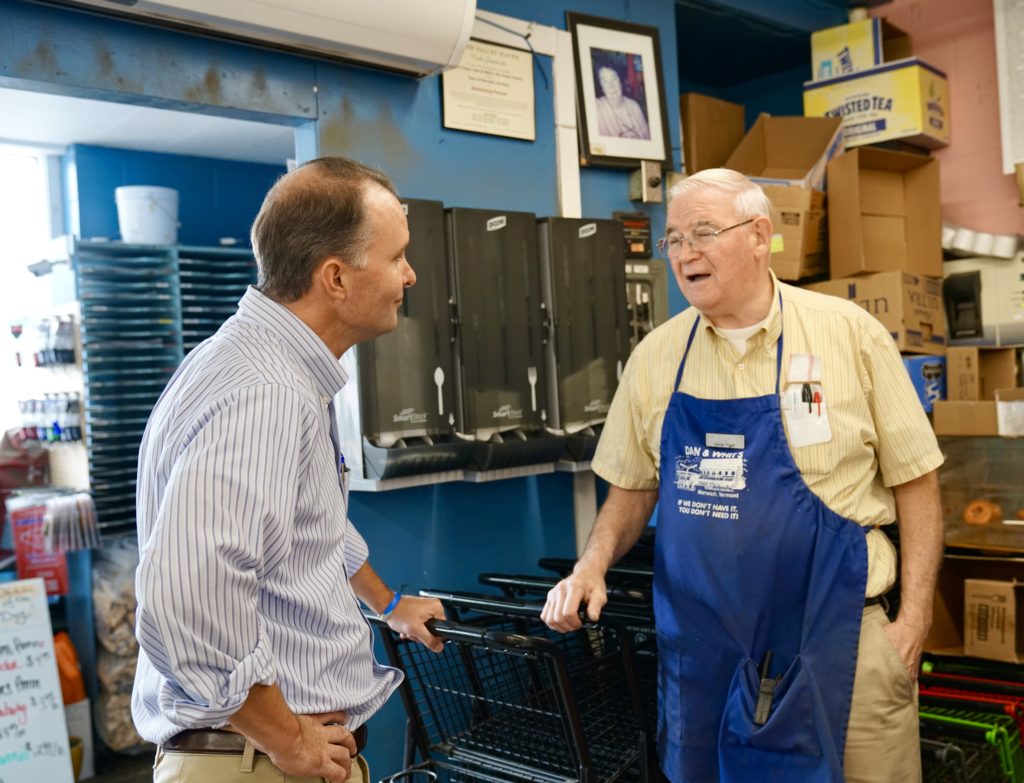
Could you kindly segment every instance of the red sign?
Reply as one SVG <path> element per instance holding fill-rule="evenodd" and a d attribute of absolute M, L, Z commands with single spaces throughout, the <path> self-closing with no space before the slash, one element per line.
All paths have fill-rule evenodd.
<path fill-rule="evenodd" d="M 39 504 L 8 511 L 8 523 L 11 527 L 15 545 L 18 579 L 39 578 L 44 579 L 47 595 L 66 595 L 68 591 L 68 576 L 66 560 L 63 552 L 46 551 L 43 533 L 44 516 L 46 509 L 44 504 Z"/>

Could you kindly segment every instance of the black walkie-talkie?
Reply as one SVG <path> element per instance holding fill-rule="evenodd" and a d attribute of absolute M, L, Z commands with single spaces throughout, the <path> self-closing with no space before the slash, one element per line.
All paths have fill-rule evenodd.
<path fill-rule="evenodd" d="M 760 671 L 760 684 L 753 719 L 754 725 L 764 725 L 769 717 L 775 690 L 782 677 L 770 678 L 770 669 L 772 658 L 772 653 L 769 649 L 765 654 Z"/>

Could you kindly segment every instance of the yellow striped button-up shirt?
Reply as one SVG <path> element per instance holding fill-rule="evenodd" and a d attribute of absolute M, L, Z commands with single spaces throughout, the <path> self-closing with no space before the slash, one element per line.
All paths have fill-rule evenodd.
<path fill-rule="evenodd" d="M 786 374 L 791 354 L 810 354 L 823 360 L 821 380 L 832 437 L 826 443 L 791 448 L 794 460 L 809 488 L 833 511 L 864 526 L 886 525 L 896 520 L 893 487 L 935 470 L 944 459 L 891 336 L 881 323 L 850 301 L 797 288 L 774 280 L 776 291 L 768 318 L 749 340 L 743 357 L 704 316 L 692 306 L 655 330 L 638 345 L 626 365 L 592 464 L 593 471 L 613 485 L 626 489 L 658 488 L 662 422 L 685 346 L 695 319 L 700 321 L 679 390 L 694 396 L 712 399 L 734 399 L 775 393 L 776 349 L 780 333 L 785 338 L 780 389 L 786 389 Z M 867 534 L 869 569 L 866 595 L 875 596 L 888 590 L 896 579 L 896 555 L 893 545 L 879 529 Z M 783 302 L 781 318 L 778 303 L 779 291 Z"/>

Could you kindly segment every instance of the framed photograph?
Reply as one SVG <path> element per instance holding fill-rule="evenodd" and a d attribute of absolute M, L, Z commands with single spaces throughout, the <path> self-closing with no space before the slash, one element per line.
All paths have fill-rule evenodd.
<path fill-rule="evenodd" d="M 657 28 L 570 12 L 567 12 L 567 24 L 573 40 L 577 83 L 577 107 L 581 164 L 636 168 L 642 160 L 660 161 L 664 168 L 671 168 L 671 152 L 659 49 L 659 37 Z"/>

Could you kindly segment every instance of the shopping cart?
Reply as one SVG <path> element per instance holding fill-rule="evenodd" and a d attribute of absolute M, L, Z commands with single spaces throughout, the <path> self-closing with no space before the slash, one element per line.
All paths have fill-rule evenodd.
<path fill-rule="evenodd" d="M 500 771 L 464 762 L 433 760 L 409 766 L 399 772 L 381 779 L 379 783 L 549 783 L 546 777 L 519 777 Z"/>
<path fill-rule="evenodd" d="M 970 779 L 967 774 L 966 758 L 963 750 L 952 743 L 921 739 L 921 747 L 923 778 L 926 783 L 970 783 Z"/>
<path fill-rule="evenodd" d="M 929 706 L 920 708 L 920 727 L 922 740 L 954 745 L 962 751 L 964 758 L 962 779 L 975 783 L 1024 783 L 1024 755 L 1021 748 L 1021 737 L 1015 721 L 1008 716 Z M 955 767 L 933 764 L 934 759 L 923 756 L 926 771 L 925 778 L 929 783 L 940 783 L 959 780 Z"/>
<path fill-rule="evenodd" d="M 485 771 L 499 781 L 543 783 L 609 783 L 620 780 L 647 780 L 646 736 L 626 632 L 611 623 L 588 625 L 575 633 L 561 634 L 548 630 L 539 619 L 540 605 L 491 599 L 470 600 L 456 595 L 431 593 L 445 600 L 447 612 L 455 621 L 433 621 L 432 631 L 446 642 L 444 652 L 435 655 L 417 643 L 402 640 L 381 625 L 384 644 L 391 662 L 407 673 L 401 691 L 410 726 L 411 742 L 429 772 L 446 781 Z"/>
<path fill-rule="evenodd" d="M 930 685 L 923 682 L 920 685 L 919 696 L 920 704 L 927 707 L 934 706 L 955 709 L 963 709 L 990 714 L 1005 714 L 1014 719 L 1019 733 L 1024 734 L 1024 698 L 1019 697 Z"/>
<path fill-rule="evenodd" d="M 650 590 L 637 587 L 607 585 L 607 593 L 609 601 L 602 610 L 601 617 L 619 622 L 628 632 L 636 667 L 637 678 L 641 700 L 644 706 L 646 725 L 653 730 L 657 725 L 657 645 L 654 623 L 652 594 Z M 558 581 L 558 577 L 502 574 L 498 573 L 481 573 L 478 578 L 481 584 L 498 588 L 509 598 L 536 598 L 545 595 Z M 654 740 L 654 732 L 650 731 L 649 739 Z"/>

